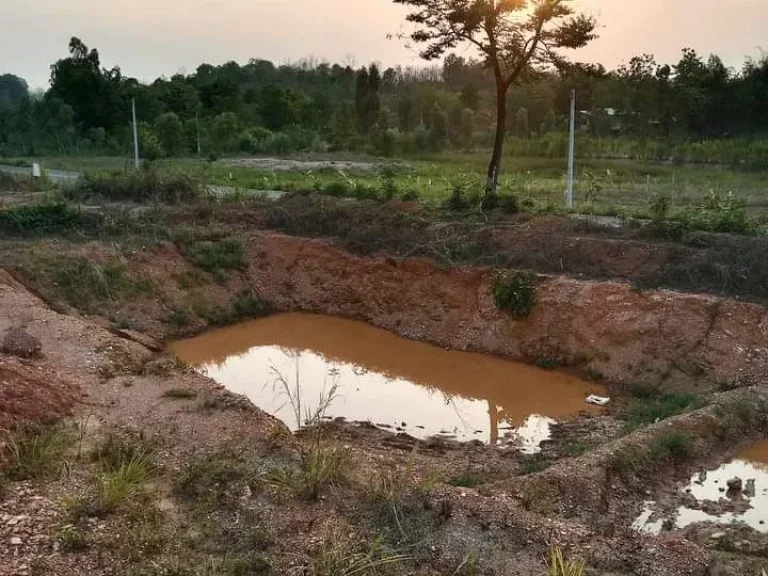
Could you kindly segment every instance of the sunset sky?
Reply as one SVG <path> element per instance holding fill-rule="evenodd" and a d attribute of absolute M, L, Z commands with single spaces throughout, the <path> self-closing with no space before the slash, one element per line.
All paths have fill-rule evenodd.
<path fill-rule="evenodd" d="M 403 8 L 385 0 L 135 0 L 128 2 L 95 0 L 0 0 L 0 73 L 12 72 L 27 79 L 32 87 L 47 87 L 48 65 L 65 55 L 69 38 L 75 34 L 91 47 L 98 47 L 104 66 L 120 65 L 125 74 L 145 80 L 178 72 L 193 72 L 200 62 L 216 64 L 234 60 L 244 63 L 250 58 L 265 58 L 279 63 L 310 57 L 359 65 L 374 61 L 387 65 L 419 63 L 415 52 L 406 48 L 403 41 L 387 39 L 387 35 L 403 31 Z M 740 66 L 746 55 L 757 56 L 767 41 L 764 33 L 768 26 L 768 0 L 578 0 L 583 9 L 599 18 L 601 38 L 577 56 L 582 61 L 600 61 L 610 68 L 642 52 L 654 53 L 659 61 L 675 61 L 683 47 L 690 46 L 703 53 L 718 52 L 729 65 Z"/>

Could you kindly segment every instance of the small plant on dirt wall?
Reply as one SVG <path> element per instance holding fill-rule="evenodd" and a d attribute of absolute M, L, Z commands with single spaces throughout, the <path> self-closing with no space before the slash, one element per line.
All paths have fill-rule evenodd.
<path fill-rule="evenodd" d="M 536 288 L 536 277 L 531 273 L 517 272 L 511 275 L 497 272 L 493 281 L 493 293 L 496 304 L 499 309 L 510 312 L 517 317 L 523 318 L 529 316 L 537 301 Z"/>
<path fill-rule="evenodd" d="M 553 547 L 550 551 L 547 563 L 548 571 L 548 576 L 583 576 L 586 572 L 585 564 L 580 561 L 566 559 L 561 549 Z"/>

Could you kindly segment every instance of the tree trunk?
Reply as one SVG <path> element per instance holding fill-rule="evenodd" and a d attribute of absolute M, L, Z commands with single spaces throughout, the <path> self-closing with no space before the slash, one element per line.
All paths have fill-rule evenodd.
<path fill-rule="evenodd" d="M 500 168 L 506 128 L 506 119 L 507 115 L 506 104 L 506 90 L 501 79 L 497 77 L 497 111 L 496 128 L 494 146 L 488 170 L 485 194 L 487 198 L 497 195 L 498 179 Z"/>

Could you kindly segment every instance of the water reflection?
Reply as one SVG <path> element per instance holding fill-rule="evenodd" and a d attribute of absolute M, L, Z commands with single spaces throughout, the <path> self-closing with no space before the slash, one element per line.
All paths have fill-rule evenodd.
<path fill-rule="evenodd" d="M 733 460 L 711 470 L 703 470 L 696 472 L 680 494 L 689 502 L 676 508 L 666 524 L 677 528 L 683 528 L 701 522 L 712 522 L 720 524 L 743 523 L 762 533 L 768 533 L 768 441 L 762 441 L 740 452 Z M 662 531 L 664 522 L 655 511 L 656 505 L 654 501 L 645 503 L 643 512 L 633 525 L 636 529 L 658 535 Z M 738 478 L 741 482 L 740 489 L 729 489 L 728 482 Z"/>
<path fill-rule="evenodd" d="M 600 387 L 561 373 L 548 371 L 479 354 L 448 351 L 429 345 L 404 339 L 362 323 L 336 318 L 299 314 L 283 314 L 215 331 L 194 339 L 173 343 L 172 350 L 179 356 L 234 392 L 248 395 L 257 405 L 281 418 L 290 427 L 295 429 L 299 423 L 280 386 L 276 386 L 276 374 L 289 382 L 292 390 L 298 383 L 304 404 L 315 404 L 323 389 L 327 390 L 329 370 L 338 384 L 338 396 L 328 409 L 328 415 L 365 421 L 420 437 L 436 435 L 463 440 L 477 439 L 495 444 L 515 444 L 527 451 L 535 451 L 555 420 L 573 416 L 584 410 L 597 410 L 584 403 L 590 393 L 604 393 Z"/>

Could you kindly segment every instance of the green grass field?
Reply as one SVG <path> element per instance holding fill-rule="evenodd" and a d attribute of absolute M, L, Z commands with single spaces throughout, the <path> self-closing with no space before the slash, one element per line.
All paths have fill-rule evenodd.
<path fill-rule="evenodd" d="M 746 206 L 749 213 L 762 219 L 768 216 L 768 172 L 708 164 L 677 164 L 628 160 L 577 160 L 576 211 L 647 216 L 650 199 L 659 193 L 670 196 L 673 209 L 696 208 L 707 203 L 713 194 L 724 197 L 731 193 Z M 481 192 L 483 186 L 488 152 L 469 153 L 451 153 L 402 159 L 320 155 L 292 157 L 298 160 L 354 159 L 379 163 L 382 169 L 366 173 L 348 173 L 334 169 L 300 170 L 292 172 L 266 171 L 249 167 L 228 165 L 226 159 L 213 162 L 191 158 L 162 160 L 156 163 L 162 170 L 185 173 L 201 179 L 208 184 L 255 190 L 320 190 L 332 183 L 345 183 L 350 186 L 380 189 L 387 184 L 396 190 L 396 197 L 408 192 L 415 193 L 421 202 L 436 204 L 444 201 L 455 187 L 460 186 L 469 194 Z M 500 184 L 502 193 L 512 193 L 541 209 L 561 208 L 564 203 L 566 162 L 557 160 L 506 156 L 503 163 Z M 126 171 L 132 167 L 131 159 L 114 157 L 60 157 L 38 159 L 44 168 L 83 171 Z"/>

